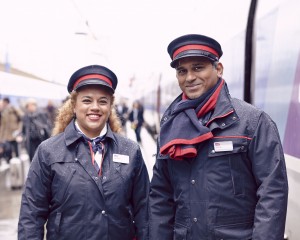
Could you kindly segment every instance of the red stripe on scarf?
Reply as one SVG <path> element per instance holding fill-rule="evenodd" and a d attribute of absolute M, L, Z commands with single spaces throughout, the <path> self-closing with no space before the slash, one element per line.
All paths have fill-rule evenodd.
<path fill-rule="evenodd" d="M 160 153 L 164 155 L 169 154 L 171 158 L 175 159 L 176 160 L 181 160 L 185 157 L 194 157 L 198 154 L 196 148 L 192 147 L 186 148 L 181 148 L 181 145 L 185 144 L 186 145 L 191 145 L 199 143 L 209 139 L 213 137 L 213 133 L 209 132 L 196 138 L 188 140 L 189 139 L 175 139 L 169 142 L 165 145 L 160 148 Z"/>
<path fill-rule="evenodd" d="M 197 114 L 198 119 L 206 113 L 210 111 L 215 108 L 216 103 L 220 92 L 223 86 L 224 82 L 223 78 L 222 81 L 216 90 L 210 98 L 199 111 Z"/>

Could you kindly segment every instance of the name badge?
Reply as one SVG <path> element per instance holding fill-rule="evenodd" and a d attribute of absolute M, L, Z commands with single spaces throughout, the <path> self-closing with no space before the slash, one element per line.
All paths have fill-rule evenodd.
<path fill-rule="evenodd" d="M 113 162 L 116 162 L 125 164 L 129 164 L 129 157 L 128 155 L 114 154 L 113 155 Z"/>
<path fill-rule="evenodd" d="M 214 148 L 215 152 L 233 151 L 233 145 L 232 141 L 223 141 L 221 142 L 214 142 Z"/>

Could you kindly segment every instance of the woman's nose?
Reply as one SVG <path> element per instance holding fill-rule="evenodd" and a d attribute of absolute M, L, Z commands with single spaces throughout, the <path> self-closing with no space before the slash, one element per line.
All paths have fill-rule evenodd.
<path fill-rule="evenodd" d="M 99 105 L 97 101 L 93 101 L 91 107 L 93 109 L 99 109 Z"/>

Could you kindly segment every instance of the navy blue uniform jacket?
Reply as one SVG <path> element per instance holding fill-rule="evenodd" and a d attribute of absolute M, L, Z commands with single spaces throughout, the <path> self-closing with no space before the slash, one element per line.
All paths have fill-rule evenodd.
<path fill-rule="evenodd" d="M 215 108 L 211 116 L 202 119 L 212 132 L 214 137 L 202 143 L 197 146 L 198 153 L 195 158 L 178 161 L 170 159 L 167 155 L 162 155 L 158 153 L 151 183 L 150 198 L 151 219 L 150 230 L 151 240 L 171 240 L 175 239 L 196 240 L 244 240 L 248 239 L 263 240 L 282 240 L 284 232 L 286 215 L 288 192 L 288 187 L 285 163 L 282 147 L 276 125 L 266 113 L 240 100 L 230 98 L 226 84 L 221 91 Z M 181 95 L 169 107 L 162 118 L 161 125 L 168 119 L 176 102 L 180 101 Z M 225 151 L 219 151 L 218 146 L 224 146 L 225 141 L 230 148 L 225 147 Z"/>
<path fill-rule="evenodd" d="M 148 205 L 149 177 L 138 144 L 118 134 L 112 132 L 109 126 L 106 137 L 108 142 L 104 157 L 101 178 L 97 173 L 91 161 L 90 151 L 87 143 L 82 140 L 82 136 L 76 132 L 73 121 L 67 127 L 64 132 L 43 142 L 39 147 L 31 165 L 22 198 L 18 230 L 18 239 L 26 239 L 43 240 L 44 226 L 47 220 L 47 239 L 52 240 L 67 239 L 90 240 L 96 239 L 111 240 L 131 240 L 136 236 L 137 240 L 148 239 Z M 120 154 L 129 156 L 129 164 L 113 161 L 113 154 Z"/>

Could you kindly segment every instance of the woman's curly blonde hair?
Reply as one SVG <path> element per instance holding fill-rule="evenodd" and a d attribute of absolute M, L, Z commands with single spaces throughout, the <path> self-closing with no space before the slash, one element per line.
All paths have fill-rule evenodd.
<path fill-rule="evenodd" d="M 67 126 L 72 120 L 74 118 L 74 114 L 73 109 L 74 109 L 78 93 L 74 91 L 70 94 L 70 96 L 59 109 L 58 112 L 55 122 L 55 124 L 52 132 L 52 136 L 56 135 L 64 131 Z M 108 118 L 109 125 L 112 131 L 117 133 L 121 132 L 121 123 L 119 118 L 117 115 L 114 104 L 114 102 L 115 98 L 113 94 L 112 99 L 112 106 L 110 114 L 109 119 Z"/>

